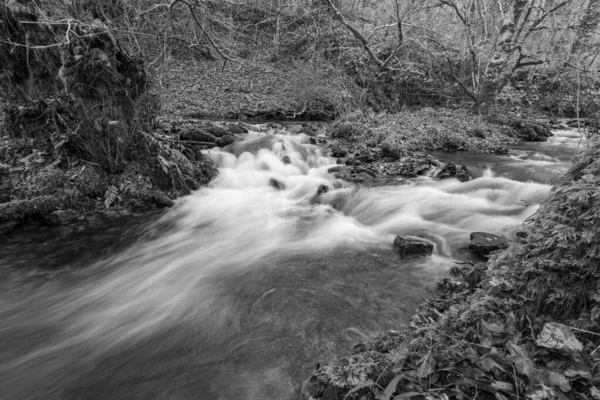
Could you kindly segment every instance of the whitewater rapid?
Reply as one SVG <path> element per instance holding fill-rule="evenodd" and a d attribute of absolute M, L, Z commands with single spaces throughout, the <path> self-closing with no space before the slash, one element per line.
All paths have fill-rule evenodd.
<path fill-rule="evenodd" d="M 139 230 L 140 239 L 126 249 L 76 273 L 74 278 L 56 279 L 32 291 L 0 293 L 0 391 L 6 399 L 120 398 L 193 399 L 200 398 L 231 399 L 295 398 L 300 383 L 317 360 L 326 362 L 348 351 L 351 346 L 377 332 L 404 324 L 423 296 L 432 294 L 434 280 L 445 275 L 453 260 L 462 259 L 472 231 L 485 231 L 513 237 L 525 219 L 535 213 L 550 191 L 549 180 L 558 174 L 552 169 L 566 161 L 527 148 L 501 162 L 490 156 L 473 156 L 477 178 L 464 183 L 454 179 L 438 180 L 427 177 L 398 181 L 397 185 L 366 187 L 343 181 L 327 171 L 337 163 L 324 147 L 309 144 L 309 136 L 274 130 L 261 133 L 257 128 L 227 151 L 215 149 L 206 152 L 219 169 L 219 176 L 206 187 L 178 200 L 175 207 Z M 419 236 L 435 243 L 434 255 L 418 260 L 402 260 L 390 249 L 395 235 Z M 565 137 L 559 144 L 578 139 Z M 532 172 L 542 164 L 549 168 Z"/>

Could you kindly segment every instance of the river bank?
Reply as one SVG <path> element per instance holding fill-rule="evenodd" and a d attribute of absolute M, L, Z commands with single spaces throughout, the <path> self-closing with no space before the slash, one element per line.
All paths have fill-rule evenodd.
<path fill-rule="evenodd" d="M 597 208 L 600 141 L 596 135 L 576 157 L 572 166 L 560 179 L 540 209 L 526 220 L 511 246 L 494 254 L 488 261 L 460 262 L 449 271 L 451 276 L 438 281 L 438 293 L 423 304 L 414 315 L 409 325 L 394 331 L 389 331 L 356 345 L 352 354 L 330 365 L 320 366 L 303 385 L 303 399 L 365 399 L 418 398 L 437 399 L 460 398 L 522 398 L 535 399 L 600 398 L 600 392 L 597 387 L 597 357 L 599 320 L 596 286 L 600 278 L 590 267 L 599 264 L 597 235 L 591 233 L 598 229 Z"/>

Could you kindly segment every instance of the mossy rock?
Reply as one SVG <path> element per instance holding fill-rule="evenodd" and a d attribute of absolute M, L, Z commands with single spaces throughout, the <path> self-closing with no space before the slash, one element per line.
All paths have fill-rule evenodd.
<path fill-rule="evenodd" d="M 200 130 L 191 129 L 181 132 L 180 137 L 181 141 L 193 141 L 211 143 L 217 143 L 217 138 L 213 135 L 207 132 Z M 227 131 L 224 132 L 227 134 Z"/>
<path fill-rule="evenodd" d="M 243 134 L 248 133 L 248 130 L 240 125 L 236 124 L 231 124 L 227 126 L 227 129 L 230 134 Z"/>

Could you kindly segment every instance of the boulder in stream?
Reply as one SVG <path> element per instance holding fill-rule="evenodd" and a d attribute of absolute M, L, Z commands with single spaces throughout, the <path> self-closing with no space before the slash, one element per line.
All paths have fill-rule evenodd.
<path fill-rule="evenodd" d="M 408 237 L 396 236 L 393 243 L 393 247 L 395 251 L 399 253 L 401 257 L 422 256 L 427 256 L 432 254 L 433 250 L 433 244 L 426 240 L 412 237 Z"/>
<path fill-rule="evenodd" d="M 464 166 L 451 163 L 447 163 L 437 168 L 433 171 L 432 177 L 442 179 L 451 178 L 455 178 L 462 182 L 468 181 L 472 179 L 471 175 L 467 168 Z"/>
<path fill-rule="evenodd" d="M 285 184 L 282 182 L 274 178 L 270 178 L 269 183 L 269 185 L 277 190 L 285 190 L 286 188 Z"/>
<path fill-rule="evenodd" d="M 217 144 L 220 147 L 224 147 L 229 145 L 235 142 L 236 140 L 237 139 L 233 136 L 228 134 L 223 136 L 218 139 Z"/>
<path fill-rule="evenodd" d="M 483 232 L 474 232 L 470 234 L 471 242 L 467 248 L 472 252 L 480 256 L 488 256 L 492 252 L 499 250 L 504 249 L 508 247 L 508 241 L 504 237 L 497 235 L 489 233 Z"/>
<path fill-rule="evenodd" d="M 204 125 L 204 128 L 205 132 L 214 136 L 217 138 L 220 138 L 231 133 L 230 132 L 229 130 L 215 124 L 211 124 Z"/>
<path fill-rule="evenodd" d="M 248 129 L 238 124 L 230 124 L 228 125 L 227 126 L 227 130 L 228 130 L 230 134 L 243 134 L 248 133 Z"/>

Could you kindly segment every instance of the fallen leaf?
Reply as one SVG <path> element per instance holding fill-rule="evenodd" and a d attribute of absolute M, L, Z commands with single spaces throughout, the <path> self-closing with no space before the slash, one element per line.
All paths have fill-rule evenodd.
<path fill-rule="evenodd" d="M 555 323 L 545 323 L 542 331 L 538 336 L 536 342 L 538 346 L 560 351 L 573 352 L 578 352 L 583 350 L 583 345 L 575 336 L 569 328 L 563 325 Z"/>
<path fill-rule="evenodd" d="M 569 392 L 572 388 L 570 383 L 568 379 L 562 374 L 558 372 L 546 370 L 547 372 L 548 380 L 553 386 L 558 387 L 561 391 L 565 392 Z"/>

